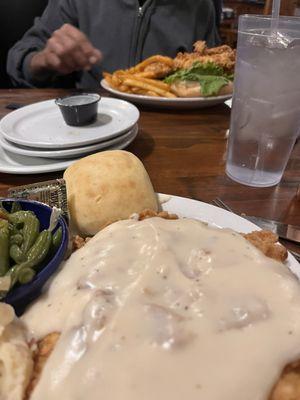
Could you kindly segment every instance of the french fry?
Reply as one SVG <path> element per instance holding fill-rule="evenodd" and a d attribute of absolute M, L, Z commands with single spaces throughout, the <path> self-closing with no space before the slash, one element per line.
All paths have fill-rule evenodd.
<path fill-rule="evenodd" d="M 126 91 L 130 90 L 128 86 L 123 84 L 122 84 L 119 86 L 119 90 L 123 92 L 128 92 Z"/>
<path fill-rule="evenodd" d="M 113 74 L 112 76 L 112 80 L 113 86 L 114 84 L 117 88 L 119 86 L 121 82 L 117 75 L 115 74 Z"/>
<path fill-rule="evenodd" d="M 138 87 L 131 87 L 131 89 L 132 93 L 137 94 L 144 94 L 144 90 Z"/>
<path fill-rule="evenodd" d="M 108 84 L 111 86 L 112 82 L 112 74 L 104 72 L 103 75 Z"/>
<path fill-rule="evenodd" d="M 169 57 L 159 55 L 155 55 L 151 57 L 150 57 L 133 67 L 128 70 L 128 72 L 133 73 L 135 73 L 143 71 L 143 69 L 150 64 L 158 62 L 163 63 L 171 67 L 173 67 L 173 59 Z"/>
<path fill-rule="evenodd" d="M 142 77 L 152 79 L 155 77 L 155 73 L 152 71 L 143 71 L 145 72 L 140 72 L 132 74 L 133 75 L 137 77 Z"/>
<path fill-rule="evenodd" d="M 170 85 L 159 80 L 152 79 L 141 77 L 138 78 L 141 80 L 141 81 L 149 84 L 159 88 L 163 90 L 170 91 Z"/>
<path fill-rule="evenodd" d="M 162 97 L 167 97 L 172 98 L 177 97 L 172 93 L 170 92 L 157 87 L 145 82 L 138 80 L 139 78 L 131 77 L 133 78 L 125 78 L 124 80 L 124 84 L 131 87 L 138 87 L 147 91 L 150 91 L 156 93 Z"/>
<path fill-rule="evenodd" d="M 142 62 L 131 68 L 126 70 L 117 70 L 112 74 L 105 72 L 103 75 L 106 80 L 111 87 L 125 93 L 131 93 L 139 95 L 144 95 L 156 97 L 164 97 L 173 98 L 177 96 L 170 91 L 170 86 L 161 80 L 154 78 L 158 76 L 156 71 L 159 66 L 153 65 L 153 69 L 151 64 L 162 64 L 162 68 L 167 67 L 166 69 L 173 68 L 173 60 L 172 58 L 159 55 L 155 55 L 148 58 Z M 149 65 L 150 67 L 146 72 L 145 70 Z"/>
<path fill-rule="evenodd" d="M 158 94 L 152 91 L 147 91 L 146 94 L 147 96 L 156 97 L 160 97 Z"/>
<path fill-rule="evenodd" d="M 112 76 L 113 75 L 107 72 L 103 72 L 103 75 L 106 80 L 109 81 L 109 78 L 110 80 Z"/>

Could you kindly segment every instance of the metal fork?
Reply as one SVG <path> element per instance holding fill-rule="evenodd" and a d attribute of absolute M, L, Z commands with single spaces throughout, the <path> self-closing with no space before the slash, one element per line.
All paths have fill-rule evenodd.
<path fill-rule="evenodd" d="M 217 198 L 213 200 L 212 203 L 213 204 L 220 208 L 224 209 L 230 212 L 234 213 L 232 209 L 219 198 Z M 289 253 L 293 255 L 296 260 L 300 263 L 300 254 L 294 251 L 290 250 L 288 250 Z"/>
<path fill-rule="evenodd" d="M 213 200 L 212 203 L 218 207 L 226 210 L 230 212 L 234 213 L 232 209 L 219 198 L 217 198 Z"/>

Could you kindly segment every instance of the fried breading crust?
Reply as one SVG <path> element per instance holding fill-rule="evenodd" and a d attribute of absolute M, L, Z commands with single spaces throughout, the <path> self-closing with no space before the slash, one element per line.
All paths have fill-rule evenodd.
<path fill-rule="evenodd" d="M 173 71 L 173 67 L 164 63 L 160 62 L 155 62 L 157 63 L 153 63 L 145 67 L 144 72 L 145 75 L 153 79 L 161 79 L 169 75 Z"/>
<path fill-rule="evenodd" d="M 236 51 L 230 47 L 226 45 L 220 46 L 213 48 L 207 48 L 205 41 L 197 41 L 194 45 L 194 52 L 190 53 L 178 53 L 174 61 L 174 65 L 175 69 L 186 69 L 191 67 L 194 62 L 198 61 L 202 63 L 213 62 L 224 69 L 228 73 L 233 73 L 235 64 Z"/>
<path fill-rule="evenodd" d="M 263 230 L 261 231 L 255 231 L 248 234 L 243 235 L 247 240 L 260 250 L 267 256 L 274 259 L 282 262 L 286 260 L 288 255 L 287 249 L 285 247 L 278 243 L 278 236 L 270 231 Z"/>
<path fill-rule="evenodd" d="M 254 231 L 250 233 L 243 235 L 249 242 L 261 251 L 268 257 L 272 258 L 278 261 L 284 262 L 287 258 L 288 254 L 287 249 L 278 242 L 278 236 L 270 231 L 263 230 L 259 231 Z M 169 213 L 165 211 L 156 212 L 150 209 L 146 209 L 139 214 L 138 219 L 140 221 L 145 219 L 154 217 L 158 217 L 166 219 L 178 219 L 178 216 L 175 214 Z M 77 235 L 73 237 L 73 252 L 85 245 L 85 243 L 91 239 L 89 237 L 85 239 Z"/>
<path fill-rule="evenodd" d="M 300 360 L 289 364 L 287 367 L 285 367 L 279 380 L 274 387 L 268 400 L 300 400 Z M 53 333 L 48 335 L 38 343 L 38 350 L 36 353 L 34 360 L 35 364 L 33 377 L 28 388 L 25 400 L 29 400 L 32 392 L 37 383 L 46 362 L 54 348 L 59 338 L 59 333 Z"/>
<path fill-rule="evenodd" d="M 269 400 L 300 400 L 300 360 L 297 361 L 292 363 L 285 367 L 281 376 L 278 382 L 275 386 L 273 390 Z"/>
<path fill-rule="evenodd" d="M 25 400 L 29 400 L 32 392 L 38 382 L 43 369 L 46 362 L 54 348 L 60 336 L 60 334 L 56 332 L 52 332 L 46 336 L 35 345 L 37 345 L 35 350 L 33 359 L 34 361 L 34 368 L 32 378 L 27 389 L 26 394 Z"/>
<path fill-rule="evenodd" d="M 174 220 L 178 219 L 178 216 L 175 214 L 169 213 L 166 211 L 155 212 L 155 211 L 148 209 L 145 210 L 139 214 L 139 216 L 138 220 L 141 221 L 145 219 L 146 219 L 154 217 L 158 217 L 169 220 Z"/>
<path fill-rule="evenodd" d="M 274 387 L 268 400 L 300 400 L 300 360 L 287 365 L 283 371 L 280 378 Z M 283 246 L 278 243 L 278 236 L 271 232 L 270 231 L 256 231 L 243 235 L 248 241 L 260 250 L 267 256 L 279 261 L 284 261 L 287 257 L 287 251 Z M 59 338 L 60 334 L 55 332 L 48 335 L 37 343 L 37 348 L 34 357 L 34 369 L 33 376 L 28 388 L 25 400 L 29 400 L 32 392 L 37 383 L 47 360 L 54 348 Z M 170 220 L 178 219 L 178 215 L 169 213 L 166 211 L 157 212 L 150 210 L 145 210 L 138 215 L 138 221 L 154 217 L 159 217 Z M 75 250 L 83 246 L 90 238 L 86 240 L 76 235 L 75 239 L 76 245 L 73 249 Z"/>
<path fill-rule="evenodd" d="M 72 250 L 73 252 L 79 249 L 85 245 L 91 238 L 91 237 L 82 238 L 82 237 L 78 235 L 74 235 L 72 239 Z"/>

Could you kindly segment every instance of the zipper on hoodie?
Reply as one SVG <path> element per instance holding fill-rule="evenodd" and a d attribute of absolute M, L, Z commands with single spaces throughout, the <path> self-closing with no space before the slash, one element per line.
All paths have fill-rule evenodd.
<path fill-rule="evenodd" d="M 146 1 L 143 5 L 138 7 L 137 18 L 137 25 L 135 34 L 135 38 L 133 59 L 133 63 L 134 65 L 138 63 L 140 61 L 138 60 L 137 59 L 137 53 L 140 35 L 141 28 L 143 20 L 144 15 L 146 10 L 149 6 L 149 1 Z"/>

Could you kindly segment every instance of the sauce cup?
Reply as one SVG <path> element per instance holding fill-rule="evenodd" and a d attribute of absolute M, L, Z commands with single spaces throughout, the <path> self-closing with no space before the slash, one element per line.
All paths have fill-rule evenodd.
<path fill-rule="evenodd" d="M 97 117 L 98 103 L 102 97 L 95 93 L 87 93 L 85 94 L 79 94 L 62 97 L 55 100 L 56 105 L 59 107 L 63 117 L 66 124 L 70 126 L 82 126 L 91 124 L 95 121 Z"/>

